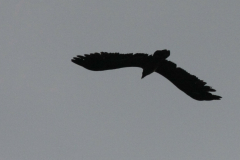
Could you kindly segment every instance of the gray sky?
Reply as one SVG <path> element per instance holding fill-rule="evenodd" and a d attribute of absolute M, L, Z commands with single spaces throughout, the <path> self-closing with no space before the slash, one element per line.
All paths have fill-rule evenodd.
<path fill-rule="evenodd" d="M 71 0 L 67 1 L 59 0 L 21 0 L 17 1 L 9 0 L 1 0 L 0 5 L 0 46 L 1 50 L 0 67 L 0 159 L 7 160 L 67 160 L 95 160 L 155 160 L 159 159 L 172 160 L 235 160 L 240 158 L 240 87 L 239 83 L 240 37 L 239 27 L 240 23 L 240 0 L 208 0 L 196 1 L 150 0 L 146 1 L 130 0 L 113 1 L 107 0 Z M 73 56 L 103 51 L 110 52 L 132 53 L 139 52 L 152 54 L 155 50 L 168 49 L 172 52 L 169 59 L 192 74 L 196 75 L 217 90 L 216 94 L 224 97 L 219 101 L 202 102 L 194 100 L 182 92 L 162 76 L 155 73 L 141 80 L 142 69 L 138 68 L 130 68 L 101 72 L 93 72 L 76 65 L 70 61 Z"/>

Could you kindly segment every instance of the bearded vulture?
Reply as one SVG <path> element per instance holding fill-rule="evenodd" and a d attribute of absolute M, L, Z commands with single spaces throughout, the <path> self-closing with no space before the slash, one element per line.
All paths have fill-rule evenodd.
<path fill-rule="evenodd" d="M 209 93 L 217 91 L 211 87 L 206 85 L 206 82 L 197 78 L 196 76 L 192 75 L 176 65 L 176 64 L 166 59 L 166 58 L 170 56 L 170 50 L 158 50 L 152 55 L 142 53 L 138 53 L 134 54 L 130 53 L 126 54 L 116 53 L 109 53 L 105 52 L 86 54 L 83 56 L 79 55 L 73 58 L 72 62 L 85 68 L 89 70 L 95 71 L 99 71 L 115 69 L 127 67 L 139 67 L 143 69 L 142 78 L 143 78 L 152 73 L 156 72 L 168 79 L 170 81 L 178 88 L 189 96 L 196 100 L 203 101 L 219 100 L 223 97 Z"/>

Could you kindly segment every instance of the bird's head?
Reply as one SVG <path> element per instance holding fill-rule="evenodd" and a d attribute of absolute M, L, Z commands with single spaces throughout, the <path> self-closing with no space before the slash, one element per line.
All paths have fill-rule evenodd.
<path fill-rule="evenodd" d="M 166 50 L 159 50 L 155 51 L 153 55 L 154 57 L 158 57 L 162 59 L 165 59 L 170 56 L 170 51 L 165 49 Z"/>

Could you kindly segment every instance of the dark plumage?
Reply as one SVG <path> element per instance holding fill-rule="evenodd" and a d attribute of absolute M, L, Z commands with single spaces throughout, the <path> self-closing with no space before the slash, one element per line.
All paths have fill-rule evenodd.
<path fill-rule="evenodd" d="M 92 53 L 88 55 L 86 54 L 83 56 L 79 55 L 71 60 L 73 62 L 87 69 L 94 71 L 99 71 L 115 69 L 127 67 L 138 67 L 143 68 L 142 78 L 154 72 L 156 72 L 160 74 L 166 78 L 170 81 L 177 87 L 185 93 L 194 99 L 199 101 L 206 100 L 206 101 L 213 100 L 220 100 L 222 97 L 209 93 L 217 91 L 213 89 L 209 86 L 206 86 L 206 82 L 199 79 L 195 76 L 190 74 L 181 68 L 177 67 L 177 65 L 170 61 L 165 59 L 170 56 L 170 50 L 158 50 L 152 55 L 142 53 L 138 53 L 134 54 L 130 53 L 129 54 L 111 53 L 104 52 L 98 53 Z"/>

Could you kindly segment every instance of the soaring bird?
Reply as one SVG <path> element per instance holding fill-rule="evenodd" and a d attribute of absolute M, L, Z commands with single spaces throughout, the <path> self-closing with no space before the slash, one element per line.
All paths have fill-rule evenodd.
<path fill-rule="evenodd" d="M 156 72 L 160 74 L 166 78 L 171 82 L 178 88 L 189 96 L 196 100 L 203 101 L 219 100 L 223 97 L 209 93 L 217 91 L 211 87 L 206 85 L 206 82 L 197 78 L 196 76 L 192 75 L 183 69 L 179 67 L 174 63 L 166 59 L 170 56 L 170 50 L 156 50 L 153 55 L 149 55 L 144 53 L 135 53 L 137 54 L 129 53 L 125 54 L 117 53 L 111 53 L 105 52 L 86 54 L 84 56 L 80 55 L 72 59 L 72 62 L 77 64 L 89 70 L 96 71 L 100 71 L 109 70 L 127 67 L 139 67 L 143 69 L 142 78 L 143 78 L 152 73 Z"/>

